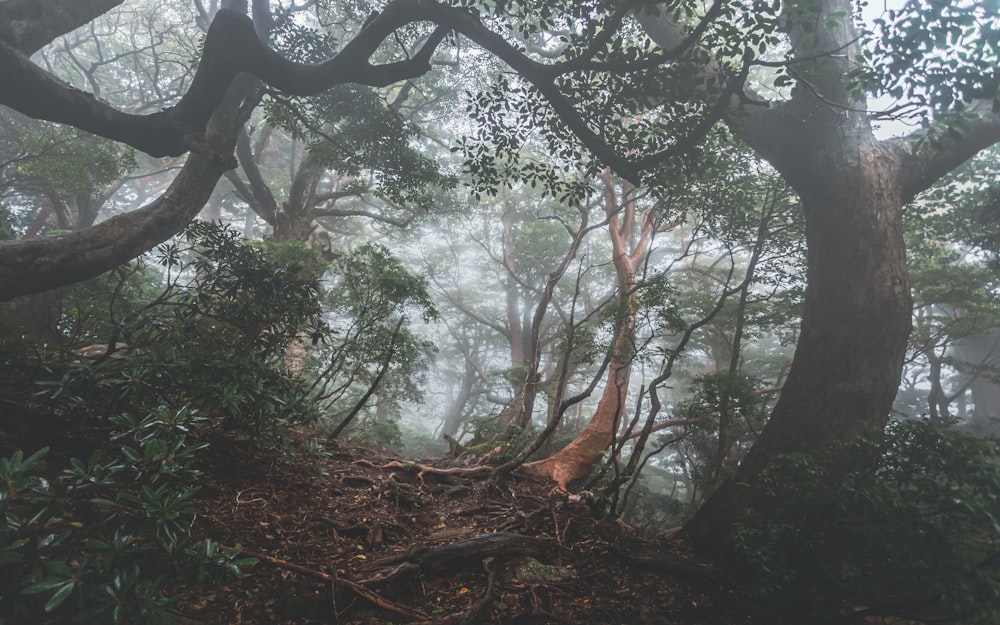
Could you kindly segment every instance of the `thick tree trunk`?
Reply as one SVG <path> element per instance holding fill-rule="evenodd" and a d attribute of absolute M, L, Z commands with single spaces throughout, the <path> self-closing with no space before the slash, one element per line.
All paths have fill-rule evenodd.
<path fill-rule="evenodd" d="M 726 536 L 734 523 L 750 520 L 757 513 L 755 484 L 761 470 L 778 454 L 816 451 L 831 442 L 879 432 L 887 421 L 898 384 L 909 332 L 912 303 L 908 284 L 902 228 L 902 196 L 898 157 L 859 135 L 853 145 L 805 145 L 788 178 L 800 193 L 806 217 L 808 282 L 799 341 L 789 375 L 768 424 L 732 480 L 725 482 L 685 527 L 689 536 L 710 549 Z M 803 163 L 802 154 L 810 154 L 812 163 Z M 780 171 L 785 159 L 775 159 Z"/>
<path fill-rule="evenodd" d="M 525 465 L 525 469 L 535 474 L 549 477 L 564 491 L 580 484 L 591 474 L 613 441 L 617 426 L 624 412 L 634 353 L 633 337 L 634 331 L 634 322 L 631 315 L 619 330 L 614 346 L 616 353 L 611 363 L 605 388 L 594 414 L 584 429 L 567 445 L 557 453 L 545 459 Z"/>

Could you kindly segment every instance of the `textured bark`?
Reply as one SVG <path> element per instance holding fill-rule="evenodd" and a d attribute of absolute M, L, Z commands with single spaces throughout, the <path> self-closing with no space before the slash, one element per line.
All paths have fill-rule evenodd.
<path fill-rule="evenodd" d="M 574 488 L 589 477 L 613 441 L 616 428 L 624 412 L 629 385 L 633 355 L 634 318 L 631 314 L 620 328 L 614 344 L 616 354 L 612 360 L 603 392 L 592 418 L 580 433 L 566 446 L 550 457 L 524 465 L 525 470 L 535 474 L 549 477 L 563 490 Z"/>
<path fill-rule="evenodd" d="M 26 55 L 32 54 L 56 38 L 81 26 L 121 4 L 124 0 L 1 0 L 0 5 L 0 39 Z"/>
<path fill-rule="evenodd" d="M 797 68 L 803 79 L 789 101 L 733 115 L 730 126 L 777 169 L 800 195 L 806 223 L 807 249 L 807 281 L 800 337 L 783 391 L 764 430 L 732 479 L 725 481 L 684 529 L 704 549 L 717 550 L 729 547 L 732 526 L 768 513 L 757 505 L 757 478 L 772 459 L 781 454 L 816 451 L 837 440 L 844 440 L 880 431 L 887 421 L 898 386 L 911 320 L 912 307 L 902 232 L 902 207 L 917 192 L 913 172 L 903 168 L 917 166 L 908 142 L 880 143 L 874 139 L 863 98 L 847 91 L 841 79 L 858 47 L 851 20 L 815 18 L 851 8 L 846 0 L 807 0 L 786 5 L 787 30 L 796 54 L 811 59 Z M 824 25 L 805 30 L 795 21 L 804 15 Z M 924 169 L 936 160 L 924 153 Z M 844 54 L 821 54 L 836 49 Z"/>
<path fill-rule="evenodd" d="M 705 547 L 723 545 L 733 523 L 747 521 L 764 512 L 756 508 L 755 479 L 771 459 L 780 454 L 815 451 L 833 442 L 880 431 L 887 421 L 899 381 L 909 331 L 912 303 L 909 292 L 902 232 L 902 198 L 899 181 L 899 159 L 869 143 L 861 141 L 838 154 L 828 146 L 814 146 L 818 155 L 835 157 L 818 159 L 811 188 L 799 188 L 806 216 L 808 278 L 800 337 L 785 386 L 769 421 L 733 479 L 724 483 L 685 527 L 689 534 Z M 819 186 L 820 175 L 832 183 Z"/>

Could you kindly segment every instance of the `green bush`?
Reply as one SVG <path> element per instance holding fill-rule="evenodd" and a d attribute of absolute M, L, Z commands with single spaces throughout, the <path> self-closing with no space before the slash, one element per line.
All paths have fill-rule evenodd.
<path fill-rule="evenodd" d="M 237 549 L 226 549 L 209 539 L 196 540 L 187 533 L 196 512 L 192 503 L 199 471 L 193 468 L 196 457 L 205 446 L 192 433 L 199 418 L 194 410 L 160 408 L 140 419 L 122 414 L 114 418 L 118 452 L 108 459 L 95 451 L 87 461 L 71 458 L 69 467 L 54 479 L 46 479 L 43 463 L 47 448 L 25 457 L 20 450 L 0 460 L 0 622 L 41 622 L 43 613 L 58 613 L 84 623 L 174 623 L 172 607 L 186 591 L 234 582 L 250 559 L 239 559 Z"/>
<path fill-rule="evenodd" d="M 162 404 L 174 408 L 189 405 L 228 428 L 243 431 L 260 441 L 279 437 L 287 424 L 310 422 L 318 417 L 305 382 L 286 366 L 287 347 L 303 336 L 321 337 L 327 330 L 321 318 L 318 277 L 306 258 L 281 249 L 273 261 L 261 247 L 242 240 L 238 232 L 216 224 L 197 222 L 187 229 L 184 242 L 165 243 L 157 251 L 157 261 L 164 269 L 164 281 L 156 290 L 125 288 L 130 275 L 126 273 L 109 306 L 106 299 L 102 307 L 111 311 L 111 321 L 101 326 L 109 328 L 101 337 L 103 344 L 128 346 L 100 359 L 80 358 L 68 365 L 62 378 L 45 383 L 47 397 L 58 401 L 62 413 L 85 411 L 92 414 L 145 413 Z M 148 299 L 137 306 L 132 296 L 141 294 Z"/>
<path fill-rule="evenodd" d="M 995 443 L 936 428 L 927 423 L 902 422 L 891 424 L 881 438 L 840 444 L 818 456 L 788 456 L 773 464 L 763 475 L 764 518 L 754 519 L 739 527 L 735 536 L 742 555 L 754 576 L 756 592 L 766 605 L 775 606 L 770 622 L 801 621 L 805 613 L 810 623 L 843 622 L 848 614 L 885 614 L 927 620 L 991 624 L 1000 622 L 1000 462 Z"/>

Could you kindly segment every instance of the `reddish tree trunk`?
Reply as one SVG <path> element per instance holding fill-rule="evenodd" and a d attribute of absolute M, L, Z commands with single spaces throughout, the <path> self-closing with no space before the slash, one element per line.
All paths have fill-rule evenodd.
<path fill-rule="evenodd" d="M 635 349 L 635 273 L 649 252 L 654 229 L 654 219 L 651 212 L 642 217 L 642 231 L 631 252 L 627 249 L 636 217 L 632 185 L 623 183 L 621 203 L 617 198 L 610 172 L 606 171 L 603 177 L 605 193 L 605 210 L 609 216 L 609 231 L 612 243 L 613 262 L 617 278 L 621 316 L 612 349 L 613 353 L 604 390 L 594 414 L 584 429 L 565 447 L 550 457 L 525 465 L 528 471 L 550 477 L 561 489 L 566 490 L 585 480 L 591 473 L 613 441 L 625 407 Z"/>

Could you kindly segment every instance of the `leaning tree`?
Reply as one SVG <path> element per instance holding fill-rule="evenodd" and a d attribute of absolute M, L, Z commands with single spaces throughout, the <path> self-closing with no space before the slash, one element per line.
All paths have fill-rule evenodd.
<path fill-rule="evenodd" d="M 832 442 L 881 431 L 887 421 L 898 385 L 909 333 L 912 308 L 902 224 L 904 206 L 948 172 L 1000 139 L 1000 117 L 997 113 L 997 16 L 985 3 L 907 3 L 893 24 L 879 21 L 880 31 L 867 34 L 857 27 L 859 17 L 851 0 L 805 0 L 781 5 L 779 31 L 790 47 L 783 64 L 788 97 L 767 102 L 748 90 L 726 116 L 730 129 L 777 169 L 800 196 L 806 224 L 807 280 L 800 336 L 787 381 L 766 426 L 734 478 L 725 483 L 685 527 L 690 535 L 707 546 L 754 510 L 757 494 L 753 478 L 778 454 L 815 451 Z M 905 110 L 923 115 L 915 132 L 882 140 L 875 137 L 880 114 L 867 99 L 872 90 L 896 97 Z M 675 30 L 664 18 L 645 18 L 649 32 L 659 39 Z M 863 44 L 881 34 L 879 46 Z M 949 47 L 955 54 L 940 54 Z"/>

